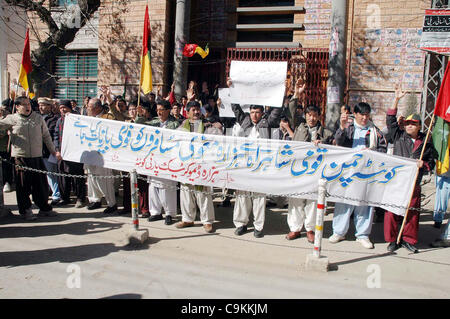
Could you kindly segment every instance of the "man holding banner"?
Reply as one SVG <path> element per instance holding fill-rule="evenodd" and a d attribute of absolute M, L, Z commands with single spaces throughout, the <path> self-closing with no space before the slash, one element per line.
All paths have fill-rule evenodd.
<path fill-rule="evenodd" d="M 213 229 L 212 224 L 215 219 L 214 207 L 211 193 L 213 187 L 197 186 L 186 184 L 181 184 L 180 195 L 180 204 L 182 216 L 182 221 L 175 225 L 177 228 L 181 228 L 193 226 L 196 215 L 197 205 L 200 211 L 200 219 L 203 225 L 204 229 L 207 233 L 212 233 Z M 201 118 L 200 103 L 196 101 L 191 101 L 187 103 L 186 109 L 188 118 L 182 123 L 178 129 L 179 130 L 187 132 L 194 132 L 202 134 L 217 134 L 217 129 L 211 126 L 206 128 Z"/>
<path fill-rule="evenodd" d="M 254 221 L 254 235 L 257 239 L 263 237 L 263 230 L 265 218 L 266 198 L 265 194 L 236 190 L 236 198 L 233 215 L 233 221 L 236 227 L 235 234 L 240 236 L 246 233 L 251 211 L 253 211 Z M 274 108 L 267 118 L 263 118 L 264 114 L 264 108 L 260 105 L 250 105 L 250 114 L 244 113 L 239 104 L 232 104 L 232 109 L 236 118 L 236 123 L 240 124 L 242 136 L 254 139 L 260 138 L 267 139 L 271 139 L 271 128 L 278 128 L 281 116 L 281 108 Z M 232 85 L 232 80 L 228 79 L 227 83 L 229 87 Z"/>
<path fill-rule="evenodd" d="M 349 115 L 342 112 L 340 119 L 340 126 L 335 135 L 336 145 L 351 148 L 357 150 L 361 150 L 366 148 L 380 152 L 386 153 L 387 149 L 387 143 L 381 131 L 369 120 L 371 109 L 370 105 L 364 102 L 360 102 L 354 106 L 355 122 L 349 125 L 348 119 Z M 342 203 L 336 203 L 335 206 L 333 220 L 333 234 L 329 239 L 329 243 L 335 243 L 344 240 L 349 227 L 350 219 L 353 213 L 356 232 L 356 240 L 365 248 L 372 249 L 374 244 L 368 239 L 371 232 L 374 213 L 373 212 L 373 207 L 369 206 L 358 206 Z"/>

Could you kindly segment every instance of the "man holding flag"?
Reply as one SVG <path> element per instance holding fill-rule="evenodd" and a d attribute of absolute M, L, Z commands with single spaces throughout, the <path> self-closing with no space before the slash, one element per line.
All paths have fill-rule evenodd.
<path fill-rule="evenodd" d="M 436 122 L 433 131 L 433 143 L 438 153 L 438 157 L 436 163 L 436 194 L 434 212 L 433 218 L 435 222 L 435 227 L 439 228 L 443 222 L 444 215 L 447 210 L 450 196 L 450 162 L 449 158 L 450 138 L 450 63 L 448 63 L 446 69 L 435 107 L 434 116 L 436 116 Z M 432 247 L 450 247 L 450 229 L 448 221 L 440 238 L 431 244 Z"/>

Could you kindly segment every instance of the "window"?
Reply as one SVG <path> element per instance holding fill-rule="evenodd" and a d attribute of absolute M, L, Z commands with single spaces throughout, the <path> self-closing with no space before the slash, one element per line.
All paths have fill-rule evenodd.
<path fill-rule="evenodd" d="M 241 31 L 243 32 L 238 32 L 237 39 L 238 42 L 293 42 L 293 31 L 266 31 L 262 32 L 252 31 Z"/>
<path fill-rule="evenodd" d="M 81 105 L 84 97 L 87 96 L 93 97 L 97 95 L 98 56 L 96 51 L 89 52 L 71 51 L 67 51 L 66 54 L 57 57 L 54 67 L 55 74 L 58 78 L 55 90 L 54 91 L 54 97 L 60 99 L 72 99 L 76 100 L 78 105 Z"/>
<path fill-rule="evenodd" d="M 290 14 L 286 15 L 242 15 L 238 17 L 238 24 L 272 24 L 289 23 L 293 23 L 294 21 L 294 16 L 293 14 Z"/>

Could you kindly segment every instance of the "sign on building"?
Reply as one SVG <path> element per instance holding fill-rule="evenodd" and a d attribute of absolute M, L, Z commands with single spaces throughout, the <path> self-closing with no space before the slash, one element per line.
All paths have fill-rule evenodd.
<path fill-rule="evenodd" d="M 438 10 L 428 9 L 430 10 L 425 10 L 425 14 L 423 30 L 419 47 L 420 49 L 433 52 L 439 54 L 450 55 L 450 10 Z"/>

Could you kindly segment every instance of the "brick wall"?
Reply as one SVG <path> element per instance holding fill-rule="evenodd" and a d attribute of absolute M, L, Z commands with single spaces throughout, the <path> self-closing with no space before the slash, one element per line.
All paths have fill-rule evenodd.
<path fill-rule="evenodd" d="M 123 85 L 127 76 L 128 93 L 137 92 L 139 81 L 140 65 L 145 7 L 148 2 L 151 31 L 151 57 L 154 91 L 156 91 L 156 85 L 167 82 L 168 72 L 168 64 L 174 62 L 169 58 L 170 21 L 169 10 L 170 6 L 169 1 L 164 0 L 126 1 L 116 1 L 104 0 L 100 8 L 99 35 L 99 46 L 98 85 Z"/>

